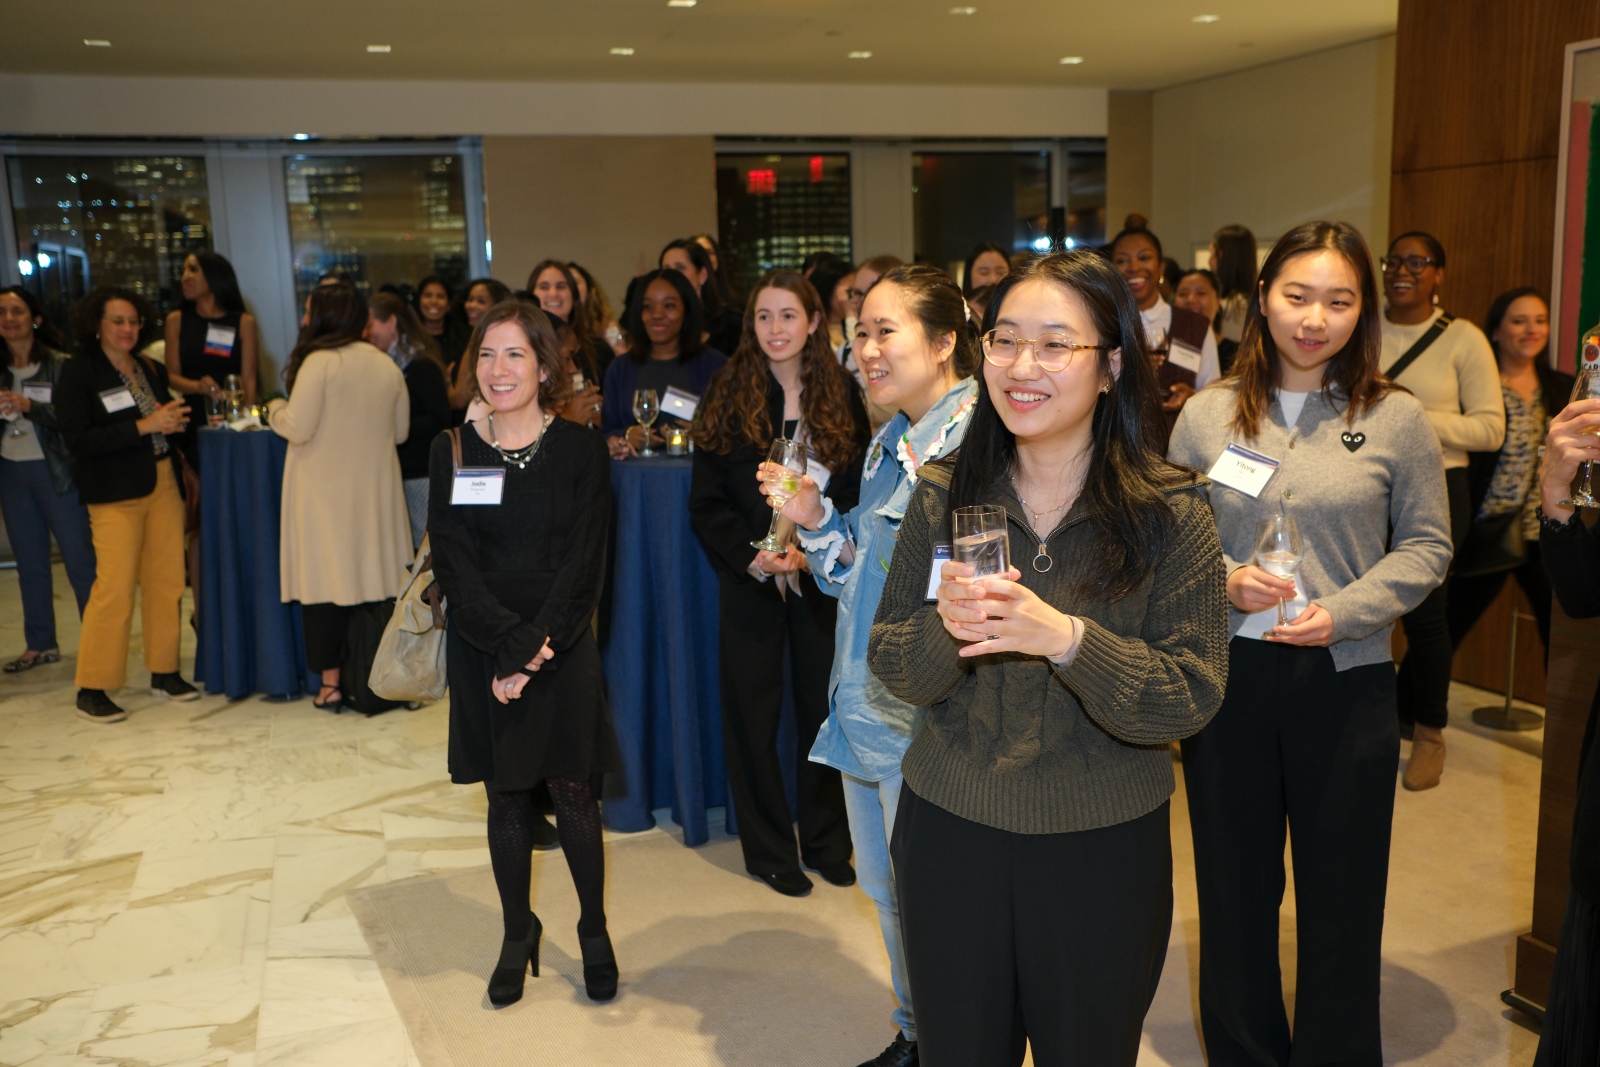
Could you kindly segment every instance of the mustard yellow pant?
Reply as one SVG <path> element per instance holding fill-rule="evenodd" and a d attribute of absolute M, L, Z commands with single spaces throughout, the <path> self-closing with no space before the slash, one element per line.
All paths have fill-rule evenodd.
<path fill-rule="evenodd" d="M 125 684 L 131 624 L 136 591 L 140 591 L 144 661 L 153 674 L 179 671 L 180 605 L 185 586 L 184 507 L 170 461 L 163 459 L 157 463 L 157 486 L 151 494 L 137 499 L 87 506 L 97 561 L 96 578 L 82 620 L 76 679 L 78 688 L 116 690 Z"/>

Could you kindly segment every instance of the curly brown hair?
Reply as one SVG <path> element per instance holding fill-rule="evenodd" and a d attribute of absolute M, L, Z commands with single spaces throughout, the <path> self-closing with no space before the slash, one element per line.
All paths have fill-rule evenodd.
<path fill-rule="evenodd" d="M 823 302 L 810 282 L 795 270 L 779 269 L 768 272 L 755 287 L 748 301 L 740 344 L 726 365 L 715 375 L 699 408 L 694 437 L 698 447 L 723 455 L 743 443 L 764 449 L 774 437 L 768 414 L 767 393 L 770 376 L 765 355 L 755 336 L 755 304 L 763 290 L 780 289 L 796 295 L 808 319 L 819 323 L 808 337 L 801 355 L 801 411 L 811 447 L 819 461 L 836 472 L 864 453 L 864 438 L 853 401 L 858 385 L 834 356 L 827 339 Z"/>

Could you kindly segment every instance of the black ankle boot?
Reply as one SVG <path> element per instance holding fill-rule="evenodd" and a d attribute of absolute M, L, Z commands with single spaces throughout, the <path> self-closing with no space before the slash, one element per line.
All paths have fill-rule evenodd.
<path fill-rule="evenodd" d="M 488 986 L 488 998 L 495 1007 L 503 1007 L 519 1001 L 523 993 L 525 976 L 531 967 L 533 977 L 539 976 L 539 948 L 542 935 L 542 924 L 535 915 L 531 932 L 527 941 L 504 941 L 497 964 L 490 978 Z"/>
<path fill-rule="evenodd" d="M 607 1001 L 615 997 L 618 989 L 618 969 L 611 941 L 607 932 L 595 937 L 578 937 L 583 961 L 586 992 L 590 999 L 596 1001 Z"/>

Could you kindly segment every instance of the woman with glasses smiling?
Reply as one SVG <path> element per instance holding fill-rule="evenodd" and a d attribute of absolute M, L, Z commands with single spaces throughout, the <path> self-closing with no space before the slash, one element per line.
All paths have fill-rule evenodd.
<path fill-rule="evenodd" d="M 1382 327 L 1381 368 L 1387 376 L 1414 393 L 1423 404 L 1443 451 L 1453 547 L 1459 552 L 1472 522 L 1468 471 L 1469 453 L 1499 451 L 1504 440 L 1506 419 L 1497 361 L 1484 333 L 1469 321 L 1446 314 L 1438 305 L 1438 291 L 1444 280 L 1445 251 L 1437 239 L 1424 232 L 1407 232 L 1394 239 L 1381 263 L 1386 304 Z M 1439 784 L 1446 756 L 1444 735 L 1453 652 L 1448 622 L 1448 579 L 1402 619 L 1408 648 L 1396 679 L 1402 736 L 1409 736 L 1413 747 L 1401 782 L 1409 790 L 1426 790 Z"/>
<path fill-rule="evenodd" d="M 869 642 L 867 664 L 892 695 L 927 712 L 906 753 L 892 851 L 922 1062 L 967 1067 L 1020 1063 L 1024 1038 L 1039 1065 L 1133 1065 L 1168 943 L 1173 901 L 1169 800 L 1175 784 L 1167 744 L 1200 730 L 1222 704 L 1227 655 L 1225 576 L 1217 532 L 1198 478 L 1161 460 L 1156 375 L 1144 355 L 1144 325 L 1126 284 L 1099 254 L 1081 250 L 1036 260 L 1002 283 L 995 298 L 976 407 L 957 456 L 924 464 L 903 519 Z M 936 561 L 935 545 L 951 542 L 951 509 L 1000 504 L 1015 563 L 1003 573 L 975 579 L 971 564 Z"/>

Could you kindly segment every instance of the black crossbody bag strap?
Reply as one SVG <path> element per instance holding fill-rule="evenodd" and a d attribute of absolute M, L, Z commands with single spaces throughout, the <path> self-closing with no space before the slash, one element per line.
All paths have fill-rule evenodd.
<path fill-rule="evenodd" d="M 1397 380 L 1442 334 L 1455 321 L 1455 317 L 1448 313 L 1441 313 L 1430 328 L 1390 367 L 1385 376 L 1392 381 Z"/>

